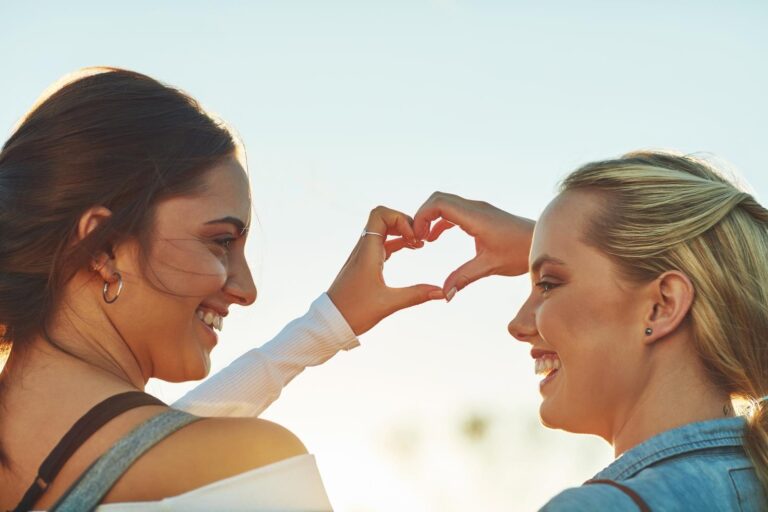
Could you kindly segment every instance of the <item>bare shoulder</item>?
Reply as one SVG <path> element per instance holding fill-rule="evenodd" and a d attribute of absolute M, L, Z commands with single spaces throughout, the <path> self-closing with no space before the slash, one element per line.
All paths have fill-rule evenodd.
<path fill-rule="evenodd" d="M 299 455 L 306 454 L 307 450 L 298 438 L 286 428 L 270 421 L 254 418 L 207 418 L 186 426 L 161 442 L 139 459 L 119 481 L 106 497 L 105 502 L 152 501 L 180 494 L 229 477 Z"/>

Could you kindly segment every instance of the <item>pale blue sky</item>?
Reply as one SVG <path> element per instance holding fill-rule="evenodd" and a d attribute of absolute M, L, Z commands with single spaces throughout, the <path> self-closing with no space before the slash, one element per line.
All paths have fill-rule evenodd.
<path fill-rule="evenodd" d="M 768 4 L 761 2 L 662 1 L 520 2 L 413 1 L 392 2 L 224 2 L 176 1 L 0 3 L 0 132 L 6 133 L 42 91 L 61 75 L 87 65 L 113 65 L 138 70 L 184 89 L 235 127 L 247 146 L 255 208 L 261 224 L 249 246 L 261 298 L 253 308 L 231 314 L 213 364 L 218 368 L 246 349 L 264 342 L 330 284 L 373 206 L 381 203 L 411 213 L 436 189 L 489 201 L 519 214 L 536 217 L 553 194 L 558 179 L 581 163 L 649 146 L 712 153 L 730 162 L 765 200 L 768 189 L 764 120 L 768 118 Z M 432 304 L 394 316 L 362 338 L 362 347 L 298 378 L 265 416 L 293 428 L 317 456 L 331 498 L 340 512 L 392 510 L 506 510 L 536 507 L 561 488 L 579 483 L 611 458 L 607 444 L 537 427 L 538 388 L 526 347 L 510 338 L 504 329 L 526 294 L 527 280 L 493 278 L 462 291 L 451 304 Z M 472 254 L 472 243 L 457 232 L 421 252 L 395 256 L 386 269 L 387 278 L 398 285 L 421 280 L 440 284 L 447 272 Z M 487 438 L 473 445 L 460 436 L 462 422 L 477 413 L 491 424 Z M 155 384 L 152 390 L 171 400 L 186 388 Z"/>

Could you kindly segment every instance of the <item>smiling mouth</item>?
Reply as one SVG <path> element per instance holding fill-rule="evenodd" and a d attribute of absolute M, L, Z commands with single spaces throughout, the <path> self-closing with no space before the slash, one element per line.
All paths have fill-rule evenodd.
<path fill-rule="evenodd" d="M 214 329 L 220 332 L 223 330 L 223 320 L 222 316 L 216 313 L 209 311 L 205 311 L 201 309 L 196 309 L 196 317 L 210 328 Z"/>
<path fill-rule="evenodd" d="M 535 358 L 534 365 L 535 374 L 544 376 L 548 378 L 551 376 L 561 368 L 561 363 L 559 357 L 554 353 L 548 353 Z"/>

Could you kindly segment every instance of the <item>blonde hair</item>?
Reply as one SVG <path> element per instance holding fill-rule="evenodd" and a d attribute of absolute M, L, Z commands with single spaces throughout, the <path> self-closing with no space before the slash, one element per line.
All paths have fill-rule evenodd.
<path fill-rule="evenodd" d="M 737 187 L 706 162 L 694 157 L 658 152 L 635 152 L 617 159 L 586 164 L 566 177 L 560 188 L 561 192 L 577 189 L 595 191 L 605 199 L 599 211 L 590 222 L 585 241 L 609 255 L 624 276 L 633 282 L 649 282 L 664 272 L 675 269 L 685 273 L 693 283 L 696 293 L 689 315 L 693 331 L 695 348 L 713 382 L 736 399 L 749 401 L 752 405 L 745 430 L 744 445 L 763 487 L 768 490 L 768 403 L 758 400 L 768 393 L 768 211 L 749 194 Z"/>

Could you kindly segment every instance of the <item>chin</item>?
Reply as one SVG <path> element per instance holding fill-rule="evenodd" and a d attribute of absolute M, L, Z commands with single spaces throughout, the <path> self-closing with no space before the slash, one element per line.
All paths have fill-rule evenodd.
<path fill-rule="evenodd" d="M 210 372 L 211 366 L 210 354 L 206 352 L 203 355 L 203 363 L 201 372 L 200 376 L 194 379 L 189 380 L 199 380 L 207 377 Z"/>
<path fill-rule="evenodd" d="M 566 432 L 577 434 L 586 434 L 597 435 L 604 438 L 596 429 L 597 425 L 589 421 L 589 417 L 585 417 L 582 415 L 570 415 L 562 409 L 545 402 L 540 405 L 539 415 L 542 425 L 548 428 L 562 430 Z"/>
<path fill-rule="evenodd" d="M 203 354 L 195 363 L 194 365 L 186 365 L 183 367 L 176 368 L 171 372 L 165 372 L 154 376 L 157 378 L 169 382 L 177 383 L 191 381 L 195 381 L 203 379 L 208 376 L 210 369 L 210 359 L 207 354 Z"/>
<path fill-rule="evenodd" d="M 542 425 L 548 428 L 554 429 L 561 428 L 556 414 L 553 413 L 547 405 L 546 403 L 542 403 L 539 410 L 539 414 Z"/>
<path fill-rule="evenodd" d="M 571 432 L 572 430 L 568 426 L 573 422 L 570 421 L 562 407 L 559 407 L 551 402 L 551 399 L 545 399 L 540 406 L 539 412 L 540 420 L 543 426 L 552 429 L 558 429 Z"/>
<path fill-rule="evenodd" d="M 194 381 L 201 380 L 208 376 L 210 369 L 211 364 L 210 359 L 206 353 L 195 367 L 187 369 L 187 371 L 183 381 Z"/>

